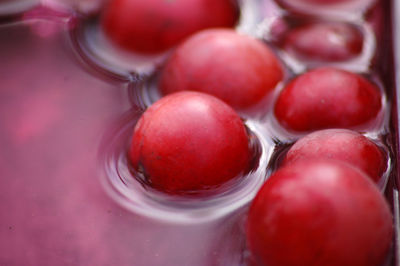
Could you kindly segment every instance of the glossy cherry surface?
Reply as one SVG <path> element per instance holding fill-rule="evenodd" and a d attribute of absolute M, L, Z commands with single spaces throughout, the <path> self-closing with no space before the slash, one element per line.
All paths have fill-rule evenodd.
<path fill-rule="evenodd" d="M 386 157 L 382 149 L 377 146 L 374 142 L 357 132 L 345 129 L 328 129 L 311 133 L 300 139 L 290 148 L 286 155 L 284 162 L 285 165 L 292 164 L 301 160 L 313 160 L 323 158 L 339 160 L 350 164 L 360 169 L 370 176 L 375 182 L 379 181 L 385 171 L 387 166 Z"/>
<path fill-rule="evenodd" d="M 343 70 L 330 67 L 321 67 L 300 75 L 289 83 L 280 94 L 277 100 L 274 108 L 275 116 L 279 123 L 285 128 L 290 131 L 299 132 L 306 132 L 320 129 L 333 128 L 348 128 L 352 129 L 365 130 L 377 125 L 378 121 L 378 115 L 382 107 L 382 96 L 378 87 L 360 75 Z"/>
<path fill-rule="evenodd" d="M 319 6 L 333 6 L 343 4 L 350 4 L 360 0 L 278 0 L 276 1 L 284 3 L 289 2 L 292 4 L 297 4 L 295 5 L 302 4 L 313 4 Z M 368 0 L 363 0 L 364 2 L 368 2 Z"/>
<path fill-rule="evenodd" d="M 226 0 L 134 0 L 111 0 L 104 10 L 102 18 L 102 26 L 107 36 L 115 43 L 128 50 L 141 53 L 158 53 L 166 50 L 174 46 L 191 34 L 202 29 L 213 27 L 232 27 L 236 24 L 239 14 L 237 5 L 235 1 Z"/>
<path fill-rule="evenodd" d="M 160 87 L 163 94 L 186 90 L 199 91 L 211 94 L 223 100 L 237 110 L 248 110 L 254 107 L 271 94 L 275 87 L 283 79 L 283 69 L 275 54 L 264 43 L 251 37 L 240 34 L 232 30 L 216 29 L 218 30 L 205 30 L 191 37 L 180 46 L 176 50 L 168 61 L 163 71 L 160 82 Z M 265 105 L 261 108 L 266 109 Z"/>
<path fill-rule="evenodd" d="M 247 235 L 249 247 L 255 258 L 261 265 L 276 266 L 341 266 L 345 265 L 360 266 L 378 266 L 382 265 L 391 242 L 393 232 L 391 212 L 387 203 L 382 195 L 373 182 L 361 171 L 341 162 L 340 161 L 304 161 L 281 168 L 270 177 L 258 193 L 250 208 L 247 226 Z"/>
<path fill-rule="evenodd" d="M 285 37 L 283 47 L 289 54 L 300 60 L 307 60 L 327 62 L 333 62 L 349 60 L 358 56 L 361 54 L 363 47 L 363 35 L 361 31 L 353 25 L 344 23 L 328 23 L 321 22 L 317 23 L 312 23 L 296 27 L 289 31 Z"/>
<path fill-rule="evenodd" d="M 349 2 L 355 1 L 353 0 L 296 0 L 299 2 L 304 2 L 316 4 L 323 5 L 328 5 L 344 3 Z"/>
<path fill-rule="evenodd" d="M 143 172 L 149 184 L 156 188 L 166 192 L 175 193 L 192 192 L 212 188 L 236 177 L 248 169 L 251 154 L 247 132 L 243 122 L 233 109 L 217 98 L 206 94 L 195 92 L 179 92 L 165 97 L 153 104 L 141 117 L 134 130 L 129 156 L 134 167 Z"/>

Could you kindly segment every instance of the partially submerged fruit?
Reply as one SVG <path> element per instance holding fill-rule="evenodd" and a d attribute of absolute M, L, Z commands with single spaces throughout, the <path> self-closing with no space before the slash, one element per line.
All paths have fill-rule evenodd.
<path fill-rule="evenodd" d="M 180 92 L 164 97 L 152 105 L 141 117 L 134 130 L 129 156 L 134 167 L 138 170 L 142 171 L 149 184 L 155 188 L 170 193 L 186 193 L 213 188 L 222 184 L 234 178 L 248 170 L 251 154 L 247 132 L 243 122 L 233 109 L 215 97 L 197 92 Z"/>
<path fill-rule="evenodd" d="M 174 46 L 193 33 L 206 28 L 217 27 L 232 27 L 236 24 L 239 14 L 237 3 L 231 0 L 111 0 L 104 10 L 102 18 L 102 27 L 107 36 L 115 43 L 129 51 L 149 54 L 162 52 Z"/>
<path fill-rule="evenodd" d="M 163 70 L 160 82 L 160 89 L 163 94 L 186 90 L 204 92 L 215 96 L 223 100 L 236 110 L 242 111 L 254 108 L 262 101 L 270 96 L 276 86 L 283 79 L 283 69 L 277 57 L 267 45 L 252 37 L 240 34 L 232 30 L 215 29 L 202 31 L 188 39 L 174 51 Z M 263 110 L 267 110 L 267 106 L 262 106 Z"/>
<path fill-rule="evenodd" d="M 358 168 L 368 174 L 376 183 L 380 180 L 387 167 L 387 159 L 382 149 L 377 146 L 374 142 L 357 132 L 345 129 L 327 129 L 325 130 L 315 131 L 298 140 L 288 151 L 284 160 L 284 165 L 292 164 L 302 160 L 313 160 L 322 158 L 339 160 L 350 164 Z"/>
<path fill-rule="evenodd" d="M 304 161 L 286 166 L 275 172 L 259 191 L 250 208 L 247 226 L 247 236 L 249 247 L 256 261 L 262 265 L 275 266 L 341 266 L 345 265 L 360 266 L 380 266 L 384 262 L 391 243 L 393 232 L 391 212 L 385 199 L 372 181 L 361 171 L 341 162 L 325 160 L 327 161 Z"/>
<path fill-rule="evenodd" d="M 350 60 L 360 55 L 363 48 L 363 34 L 358 28 L 353 25 L 344 23 L 329 23 L 320 22 L 316 23 L 311 23 L 291 29 L 286 35 L 283 42 L 283 46 L 284 50 L 296 58 L 300 60 L 326 62 L 334 62 Z"/>
<path fill-rule="evenodd" d="M 281 125 L 289 131 L 300 132 L 308 132 L 321 129 L 332 128 L 346 128 L 364 130 L 370 129 L 371 125 L 377 126 L 378 120 L 378 115 L 382 107 L 382 96 L 379 88 L 363 77 L 357 74 L 342 70 L 330 67 L 322 67 L 310 71 L 299 76 L 291 81 L 281 92 L 275 104 L 274 110 L 276 118 Z"/>

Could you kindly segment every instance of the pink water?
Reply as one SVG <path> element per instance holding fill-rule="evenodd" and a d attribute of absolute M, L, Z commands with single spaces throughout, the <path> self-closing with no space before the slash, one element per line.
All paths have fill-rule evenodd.
<path fill-rule="evenodd" d="M 99 182 L 98 148 L 103 134 L 112 124 L 117 117 L 129 109 L 127 90 L 123 83 L 102 80 L 86 72 L 84 68 L 80 67 L 68 45 L 65 24 L 51 21 L 33 21 L 0 27 L 0 57 L 2 61 L 0 69 L 1 90 L 0 121 L 1 126 L 0 141 L 1 145 L 0 162 L 1 183 L 0 190 L 1 203 L 0 208 L 0 265 L 185 265 L 224 265 L 218 261 L 237 260 L 234 256 L 224 256 L 241 248 L 241 237 L 229 232 L 236 229 L 234 225 L 217 226 L 221 221 L 204 225 L 186 226 L 166 224 L 141 217 L 122 209 L 107 196 Z"/>
<path fill-rule="evenodd" d="M 147 218 L 123 207 L 120 203 L 106 193 L 101 181 L 105 173 L 99 153 L 107 135 L 132 108 L 131 92 L 127 80 L 101 72 L 87 64 L 77 52 L 71 41 L 70 33 L 74 24 L 69 13 L 59 13 L 44 9 L 25 14 L 25 18 L 11 16 L 1 20 L 0 31 L 0 199 L 0 266 L 59 265 L 145 266 L 154 265 L 172 266 L 181 265 L 199 266 L 212 265 L 247 265 L 248 257 L 243 229 L 246 205 L 233 212 L 199 223 L 164 222 L 160 219 Z M 387 187 L 389 192 L 394 183 L 392 179 Z"/>

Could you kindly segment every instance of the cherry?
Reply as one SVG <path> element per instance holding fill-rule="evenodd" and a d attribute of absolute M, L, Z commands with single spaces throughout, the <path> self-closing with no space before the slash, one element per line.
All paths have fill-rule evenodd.
<path fill-rule="evenodd" d="M 321 23 L 312 23 L 297 27 L 288 32 L 285 37 L 283 46 L 286 51 L 301 60 L 326 61 L 324 62 L 344 61 L 354 58 L 360 55 L 363 47 L 363 35 L 359 29 L 349 24 L 341 23 Z"/>
<path fill-rule="evenodd" d="M 311 160 L 323 158 L 339 160 L 350 164 L 362 170 L 372 178 L 375 182 L 379 181 L 387 166 L 386 161 L 386 157 L 382 150 L 372 141 L 357 132 L 345 129 L 328 129 L 314 132 L 300 139 L 291 147 L 287 153 L 284 161 L 284 165 L 292 164 L 300 160 Z"/>
<path fill-rule="evenodd" d="M 347 128 L 368 129 L 374 122 L 377 123 L 377 118 L 382 106 L 382 99 L 380 90 L 374 85 L 360 75 L 346 71 L 337 69 L 330 67 L 322 67 L 308 72 L 299 76 L 293 80 L 283 89 L 276 102 L 274 112 L 279 123 L 289 131 L 304 132 L 328 128 Z"/>
<path fill-rule="evenodd" d="M 322 18 L 329 17 L 334 18 L 334 21 L 341 17 L 345 14 L 351 17 L 352 14 L 357 13 L 361 14 L 364 10 L 377 0 L 274 0 L 285 9 L 297 15 L 302 14 L 310 14 L 316 17 Z M 340 20 L 344 21 L 343 19 Z"/>
<path fill-rule="evenodd" d="M 219 99 L 206 94 L 195 92 L 178 92 L 162 98 L 151 106 L 140 118 L 134 130 L 129 156 L 134 167 L 138 170 L 143 172 L 148 181 L 153 187 L 169 193 L 190 193 L 215 187 L 238 176 L 248 169 L 251 155 L 246 128 L 240 118 L 233 109 Z"/>
<path fill-rule="evenodd" d="M 223 100 L 239 111 L 248 110 L 254 107 L 273 91 L 278 82 L 282 80 L 283 70 L 277 58 L 271 50 L 262 42 L 251 37 L 237 33 L 233 30 L 216 29 L 199 32 L 190 38 L 177 48 L 167 63 L 161 76 L 160 87 L 163 94 L 167 94 L 178 91 L 186 90 L 199 91 L 211 94 Z"/>
<path fill-rule="evenodd" d="M 307 2 L 315 4 L 324 5 L 329 5 L 342 3 L 351 2 L 355 0 L 297 0 L 300 1 Z"/>
<path fill-rule="evenodd" d="M 266 182 L 258 193 L 250 208 L 247 225 L 247 236 L 249 247 L 256 260 L 262 265 L 275 266 L 341 266 L 345 265 L 360 266 L 380 266 L 384 261 L 391 242 L 393 233 L 391 212 L 388 205 L 383 196 L 374 184 L 364 173 L 349 165 L 337 161 L 303 161 L 283 167 L 272 175 Z"/>
<path fill-rule="evenodd" d="M 202 29 L 213 27 L 233 27 L 237 22 L 239 13 L 237 4 L 231 0 L 111 0 L 104 10 L 102 18 L 102 26 L 107 36 L 114 42 L 125 49 L 136 52 L 149 54 L 162 52 L 174 46 L 193 33 Z"/>
<path fill-rule="evenodd" d="M 297 3 L 302 4 L 300 3 L 312 4 L 320 6 L 330 6 L 334 5 L 350 3 L 355 2 L 360 0 L 277 0 L 278 2 L 282 2 L 289 1 L 296 4 Z M 367 0 L 362 0 L 365 2 L 367 2 Z"/>

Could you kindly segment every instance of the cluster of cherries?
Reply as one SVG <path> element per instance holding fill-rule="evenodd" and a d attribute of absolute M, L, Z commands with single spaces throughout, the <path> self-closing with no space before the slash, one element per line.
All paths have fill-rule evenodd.
<path fill-rule="evenodd" d="M 269 113 L 287 133 L 301 136 L 287 152 L 278 170 L 268 178 L 252 203 L 248 215 L 246 231 L 249 248 L 256 263 L 272 266 L 299 265 L 326 265 L 379 266 L 384 262 L 391 243 L 393 231 L 391 212 L 377 185 L 388 170 L 388 155 L 384 148 L 358 132 L 367 132 L 382 121 L 385 111 L 385 97 L 381 88 L 361 75 L 331 66 L 323 66 L 312 69 L 291 79 L 289 71 L 268 45 L 260 40 L 237 32 L 233 28 L 239 19 L 240 9 L 238 4 L 230 0 L 111 0 L 102 15 L 102 27 L 109 39 L 122 48 L 136 53 L 149 54 L 171 52 L 160 73 L 158 87 L 162 97 L 145 111 L 134 129 L 129 155 L 132 166 L 146 178 L 147 183 L 154 188 L 169 194 L 182 195 L 198 191 L 211 190 L 233 179 L 243 178 L 250 169 L 254 151 L 250 144 L 250 134 L 242 119 L 251 117 L 254 112 Z M 314 22 L 295 26 L 284 34 L 278 42 L 282 49 L 298 60 L 326 62 L 343 62 L 357 57 L 363 49 L 363 34 L 358 28 L 342 22 Z M 357 0 L 282 0 L 280 4 L 289 8 L 296 2 L 330 8 Z"/>

